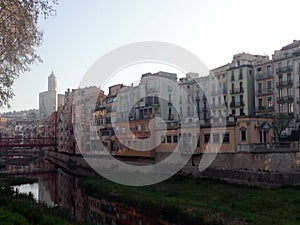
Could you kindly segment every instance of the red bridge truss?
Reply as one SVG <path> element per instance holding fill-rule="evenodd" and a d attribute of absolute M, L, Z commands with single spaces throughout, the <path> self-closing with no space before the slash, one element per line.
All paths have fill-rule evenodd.
<path fill-rule="evenodd" d="M 3 147 L 52 147 L 56 146 L 56 139 L 53 137 L 46 137 L 28 138 L 18 138 L 14 137 L 16 138 L 0 138 L 0 148 Z"/>

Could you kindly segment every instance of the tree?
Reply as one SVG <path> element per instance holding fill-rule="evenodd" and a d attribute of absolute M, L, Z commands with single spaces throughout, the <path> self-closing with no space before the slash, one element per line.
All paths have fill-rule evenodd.
<path fill-rule="evenodd" d="M 9 101 L 14 95 L 13 88 L 14 81 L 23 73 L 30 70 L 30 64 L 41 62 L 41 57 L 36 53 L 36 48 L 42 44 L 42 38 L 43 34 L 38 27 L 38 20 L 40 16 L 47 17 L 55 14 L 54 5 L 56 5 L 58 0 L 0 0 L 0 106 L 9 106 Z"/>
<path fill-rule="evenodd" d="M 282 135 L 283 131 L 284 131 L 289 127 L 289 123 L 295 118 L 293 114 L 288 114 L 278 113 L 280 114 L 276 114 L 276 116 L 274 118 L 273 124 L 273 128 L 275 132 L 276 141 L 282 141 Z"/>

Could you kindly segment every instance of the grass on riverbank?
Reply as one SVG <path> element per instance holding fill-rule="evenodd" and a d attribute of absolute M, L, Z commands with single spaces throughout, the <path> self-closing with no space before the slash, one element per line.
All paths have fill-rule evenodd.
<path fill-rule="evenodd" d="M 60 208 L 55 207 L 53 208 L 48 208 L 46 205 L 38 203 L 35 201 L 32 194 L 15 193 L 11 186 L 38 182 L 35 178 L 17 177 L 9 177 L 5 175 L 0 175 L 0 225 L 30 225 L 34 224 L 45 225 L 51 225 L 55 224 L 60 225 L 72 225 L 76 224 L 80 225 L 80 223 L 75 223 L 70 220 L 69 212 Z"/>
<path fill-rule="evenodd" d="M 86 193 L 113 199 L 113 200 L 122 201 L 141 209 L 150 211 L 154 213 L 164 215 L 177 221 L 182 221 L 188 224 L 248 224 L 269 225 L 273 224 L 288 225 L 293 225 L 300 224 L 300 187 L 289 187 L 273 189 L 262 189 L 231 184 L 210 180 L 195 180 L 180 176 L 174 176 L 168 180 L 158 184 L 142 187 L 137 187 L 125 186 L 114 183 L 100 177 L 82 178 L 79 183 Z"/>

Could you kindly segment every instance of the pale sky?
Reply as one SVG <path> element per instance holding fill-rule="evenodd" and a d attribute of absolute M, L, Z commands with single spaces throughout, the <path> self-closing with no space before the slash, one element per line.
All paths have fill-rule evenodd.
<path fill-rule="evenodd" d="M 38 93 L 47 90 L 47 79 L 52 69 L 58 78 L 59 88 L 59 93 L 63 93 L 69 88 L 77 88 L 85 73 L 94 62 L 102 56 L 112 50 L 123 45 L 141 41 L 161 41 L 175 44 L 187 49 L 195 54 L 211 69 L 225 64 L 231 61 L 233 54 L 244 52 L 271 56 L 274 51 L 290 43 L 295 39 L 300 39 L 299 18 L 300 0 L 277 1 L 261 0 L 244 1 L 232 0 L 227 1 L 219 0 L 184 0 L 130 0 L 109 0 L 90 0 L 86 1 L 80 0 L 59 0 L 56 17 L 40 21 L 40 26 L 44 33 L 44 44 L 37 50 L 45 62 L 32 66 L 32 70 L 21 76 L 15 83 L 14 88 L 16 96 L 11 102 L 12 109 L 0 108 L 0 112 L 34 108 L 38 108 Z M 138 74 L 132 77 L 126 76 L 118 78 L 119 83 L 129 84 L 142 74 Z M 143 72 L 156 72 L 161 69 L 153 67 L 151 71 Z M 140 68 L 136 73 L 141 73 Z M 150 70 L 148 66 L 144 70 Z"/>

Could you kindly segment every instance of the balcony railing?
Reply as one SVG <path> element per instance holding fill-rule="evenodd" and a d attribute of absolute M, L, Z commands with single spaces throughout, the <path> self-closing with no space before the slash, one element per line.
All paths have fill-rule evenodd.
<path fill-rule="evenodd" d="M 294 97 L 291 95 L 287 95 L 289 96 L 285 96 L 277 97 L 277 102 L 290 102 L 294 100 Z"/>
<path fill-rule="evenodd" d="M 244 92 L 244 88 L 242 87 L 238 88 L 232 89 L 230 91 L 230 95 L 231 94 L 243 93 Z"/>
<path fill-rule="evenodd" d="M 211 93 L 211 95 L 218 95 L 223 94 L 227 94 L 227 89 L 216 89 L 218 90 L 213 90 Z"/>
<path fill-rule="evenodd" d="M 291 146 L 290 142 L 276 142 L 274 143 L 261 143 L 243 144 L 237 144 L 237 151 L 240 152 L 240 151 L 245 152 L 263 151 L 273 151 L 277 149 L 286 149 L 291 147 Z"/>
<path fill-rule="evenodd" d="M 242 107 L 244 106 L 244 101 L 239 101 L 241 102 L 231 102 L 230 105 L 231 108 Z"/>
<path fill-rule="evenodd" d="M 268 72 L 266 73 L 257 74 L 256 76 L 257 81 L 258 80 L 270 78 L 273 76 L 272 73 L 273 72 Z"/>
<path fill-rule="evenodd" d="M 293 84 L 293 80 L 291 79 L 292 80 L 280 81 L 276 83 L 276 87 L 281 87 L 292 86 Z"/>
<path fill-rule="evenodd" d="M 273 94 L 274 92 L 274 90 L 272 89 L 261 89 L 263 90 L 258 90 L 256 91 L 256 95 L 260 95 Z"/>
<path fill-rule="evenodd" d="M 256 107 L 256 112 L 267 111 L 273 111 L 274 109 L 274 107 L 272 106 L 266 107 L 268 106 L 260 106 Z"/>
<path fill-rule="evenodd" d="M 291 65 L 287 66 L 278 68 L 276 68 L 276 73 L 278 74 L 292 71 L 293 70 L 293 66 Z"/>

